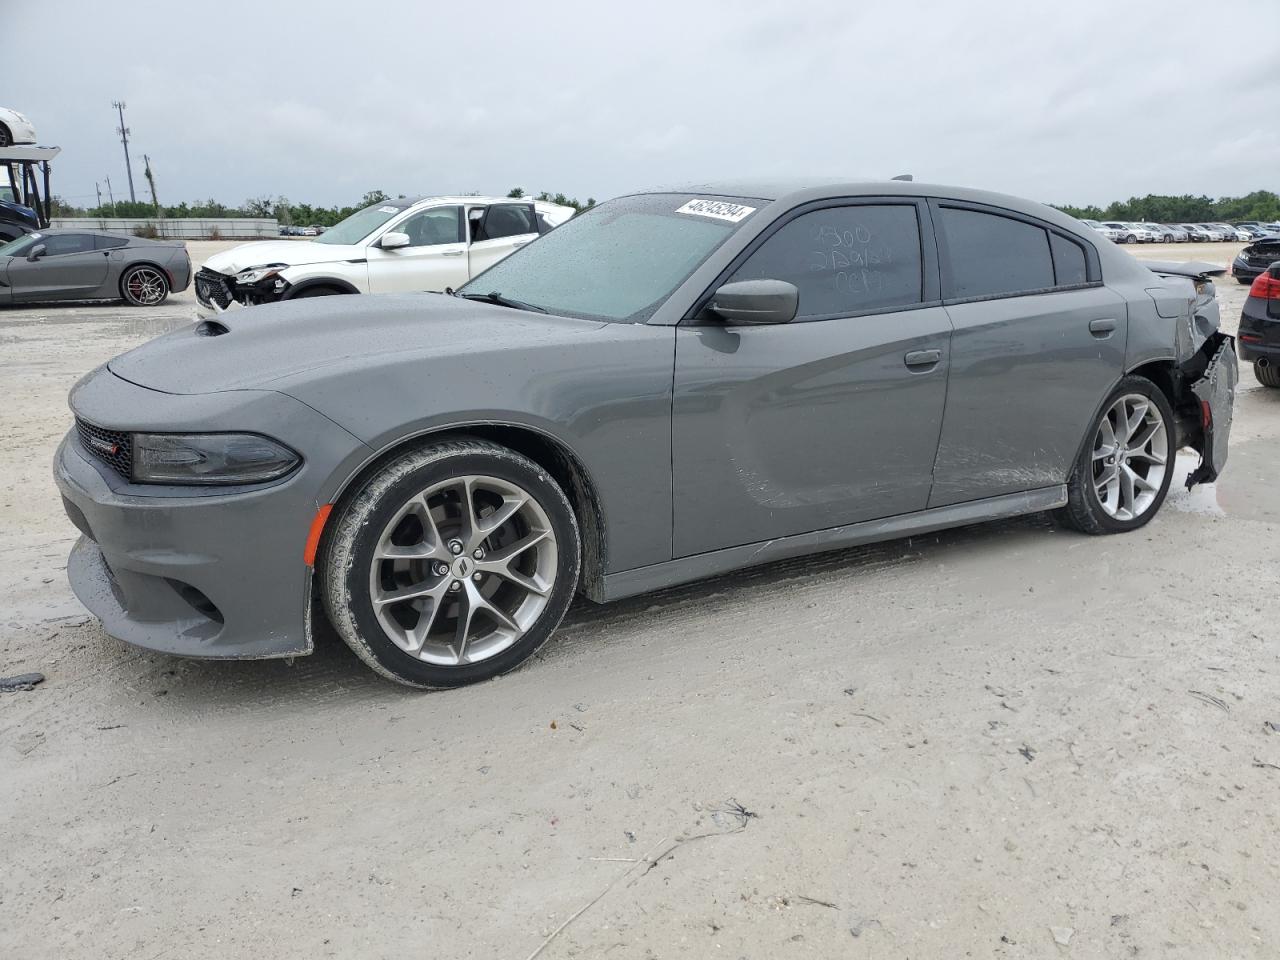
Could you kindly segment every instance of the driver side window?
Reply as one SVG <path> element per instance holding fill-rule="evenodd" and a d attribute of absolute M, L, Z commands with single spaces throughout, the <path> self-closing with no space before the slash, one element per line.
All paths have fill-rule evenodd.
<path fill-rule="evenodd" d="M 770 235 L 730 277 L 730 281 L 766 279 L 782 280 L 796 285 L 800 296 L 796 321 L 829 319 L 915 305 L 922 302 L 922 261 L 917 213 L 913 204 L 861 204 L 820 208 L 793 218 Z"/>
<path fill-rule="evenodd" d="M 52 256 L 92 251 L 94 247 L 94 240 L 92 235 L 84 234 L 48 234 L 41 241 L 46 247 L 46 256 Z"/>
<path fill-rule="evenodd" d="M 412 216 L 394 228 L 394 232 L 402 232 L 410 237 L 409 247 L 429 246 L 462 242 L 461 208 L 457 206 L 446 206 L 430 208 Z"/>

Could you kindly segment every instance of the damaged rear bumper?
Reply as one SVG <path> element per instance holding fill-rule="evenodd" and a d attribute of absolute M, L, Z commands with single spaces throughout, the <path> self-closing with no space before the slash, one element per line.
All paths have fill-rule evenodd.
<path fill-rule="evenodd" d="M 1217 331 L 1207 339 L 1199 355 L 1209 358 L 1199 378 L 1189 382 L 1186 389 L 1194 411 L 1185 425 L 1187 444 L 1201 453 L 1201 463 L 1197 469 L 1188 474 L 1185 483 L 1188 489 L 1199 483 L 1214 482 L 1225 467 L 1233 415 L 1235 389 L 1238 382 L 1239 368 L 1233 337 Z"/>

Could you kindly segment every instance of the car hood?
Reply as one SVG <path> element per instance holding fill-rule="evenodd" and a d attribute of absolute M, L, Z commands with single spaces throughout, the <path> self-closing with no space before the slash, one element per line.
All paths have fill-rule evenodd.
<path fill-rule="evenodd" d="M 249 268 L 269 264 L 282 263 L 292 266 L 363 259 L 366 254 L 364 247 L 319 243 L 312 241 L 260 241 L 243 244 L 210 257 L 202 264 L 205 268 L 224 274 L 232 275 Z"/>
<path fill-rule="evenodd" d="M 168 393 L 193 394 L 242 389 L 275 389 L 287 393 L 291 384 L 313 378 L 351 374 L 376 377 L 381 364 L 422 361 L 425 375 L 430 361 L 465 356 L 481 360 L 485 353 L 530 351 L 542 347 L 571 346 L 574 340 L 606 326 L 603 322 L 558 317 L 435 294 L 333 296 L 280 302 L 235 311 L 173 331 L 111 360 L 107 366 L 116 376 L 144 387 Z"/>

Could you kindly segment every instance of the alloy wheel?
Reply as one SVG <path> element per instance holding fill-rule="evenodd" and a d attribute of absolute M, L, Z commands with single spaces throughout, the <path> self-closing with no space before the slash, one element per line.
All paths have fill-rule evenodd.
<path fill-rule="evenodd" d="M 155 269 L 148 267 L 139 267 L 131 272 L 126 281 L 126 288 L 132 301 L 141 305 L 154 305 L 160 303 L 165 297 L 167 290 L 167 283 L 164 277 Z"/>
<path fill-rule="evenodd" d="M 534 625 L 547 606 L 556 577 L 558 559 L 555 532 L 546 511 L 529 492 L 508 481 L 474 474 L 438 482 L 410 498 L 396 511 L 379 538 L 370 567 L 370 593 L 377 621 L 388 638 L 406 653 L 430 664 L 455 666 L 489 659 L 514 644 Z"/>
<path fill-rule="evenodd" d="M 1092 472 L 1095 495 L 1104 512 L 1116 520 L 1133 520 L 1145 514 L 1157 500 L 1163 487 L 1169 452 L 1168 428 L 1156 403 L 1142 394 L 1128 394 L 1117 399 L 1101 420 L 1093 443 Z"/>

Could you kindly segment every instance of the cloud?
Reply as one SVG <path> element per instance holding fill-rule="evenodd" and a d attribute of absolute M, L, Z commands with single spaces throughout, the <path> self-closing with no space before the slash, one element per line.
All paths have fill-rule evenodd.
<path fill-rule="evenodd" d="M 762 175 L 886 176 L 909 171 L 919 179 L 987 187 L 1058 202 L 1094 203 L 1146 192 L 1229 194 L 1276 187 L 1280 150 L 1265 111 L 1280 92 L 1280 41 L 1269 27 L 1269 0 L 1236 0 L 1227 23 L 1208 15 L 1186 16 L 1165 2 L 1093 0 L 1053 5 L 987 1 L 805 6 L 771 0 L 749 3 L 654 0 L 641 5 L 496 0 L 458 7 L 389 0 L 358 9 L 328 0 L 224 1 L 214 6 L 121 0 L 105 18 L 98 3 L 62 0 L 55 48 L 12 44 L 6 52 L 4 102 L 34 117 L 43 141 L 65 148 L 55 167 L 55 192 L 82 202 L 108 174 L 118 197 L 127 192 L 111 99 L 126 99 L 134 157 L 152 156 L 163 200 L 284 195 L 299 201 L 349 204 L 370 188 L 408 194 L 470 190 L 503 193 L 513 185 L 601 198 L 655 183 Z M 5 13 L 13 36 L 42 36 L 46 12 L 24 3 Z M 1259 25 L 1239 53 L 1218 41 L 1249 22 Z"/>

